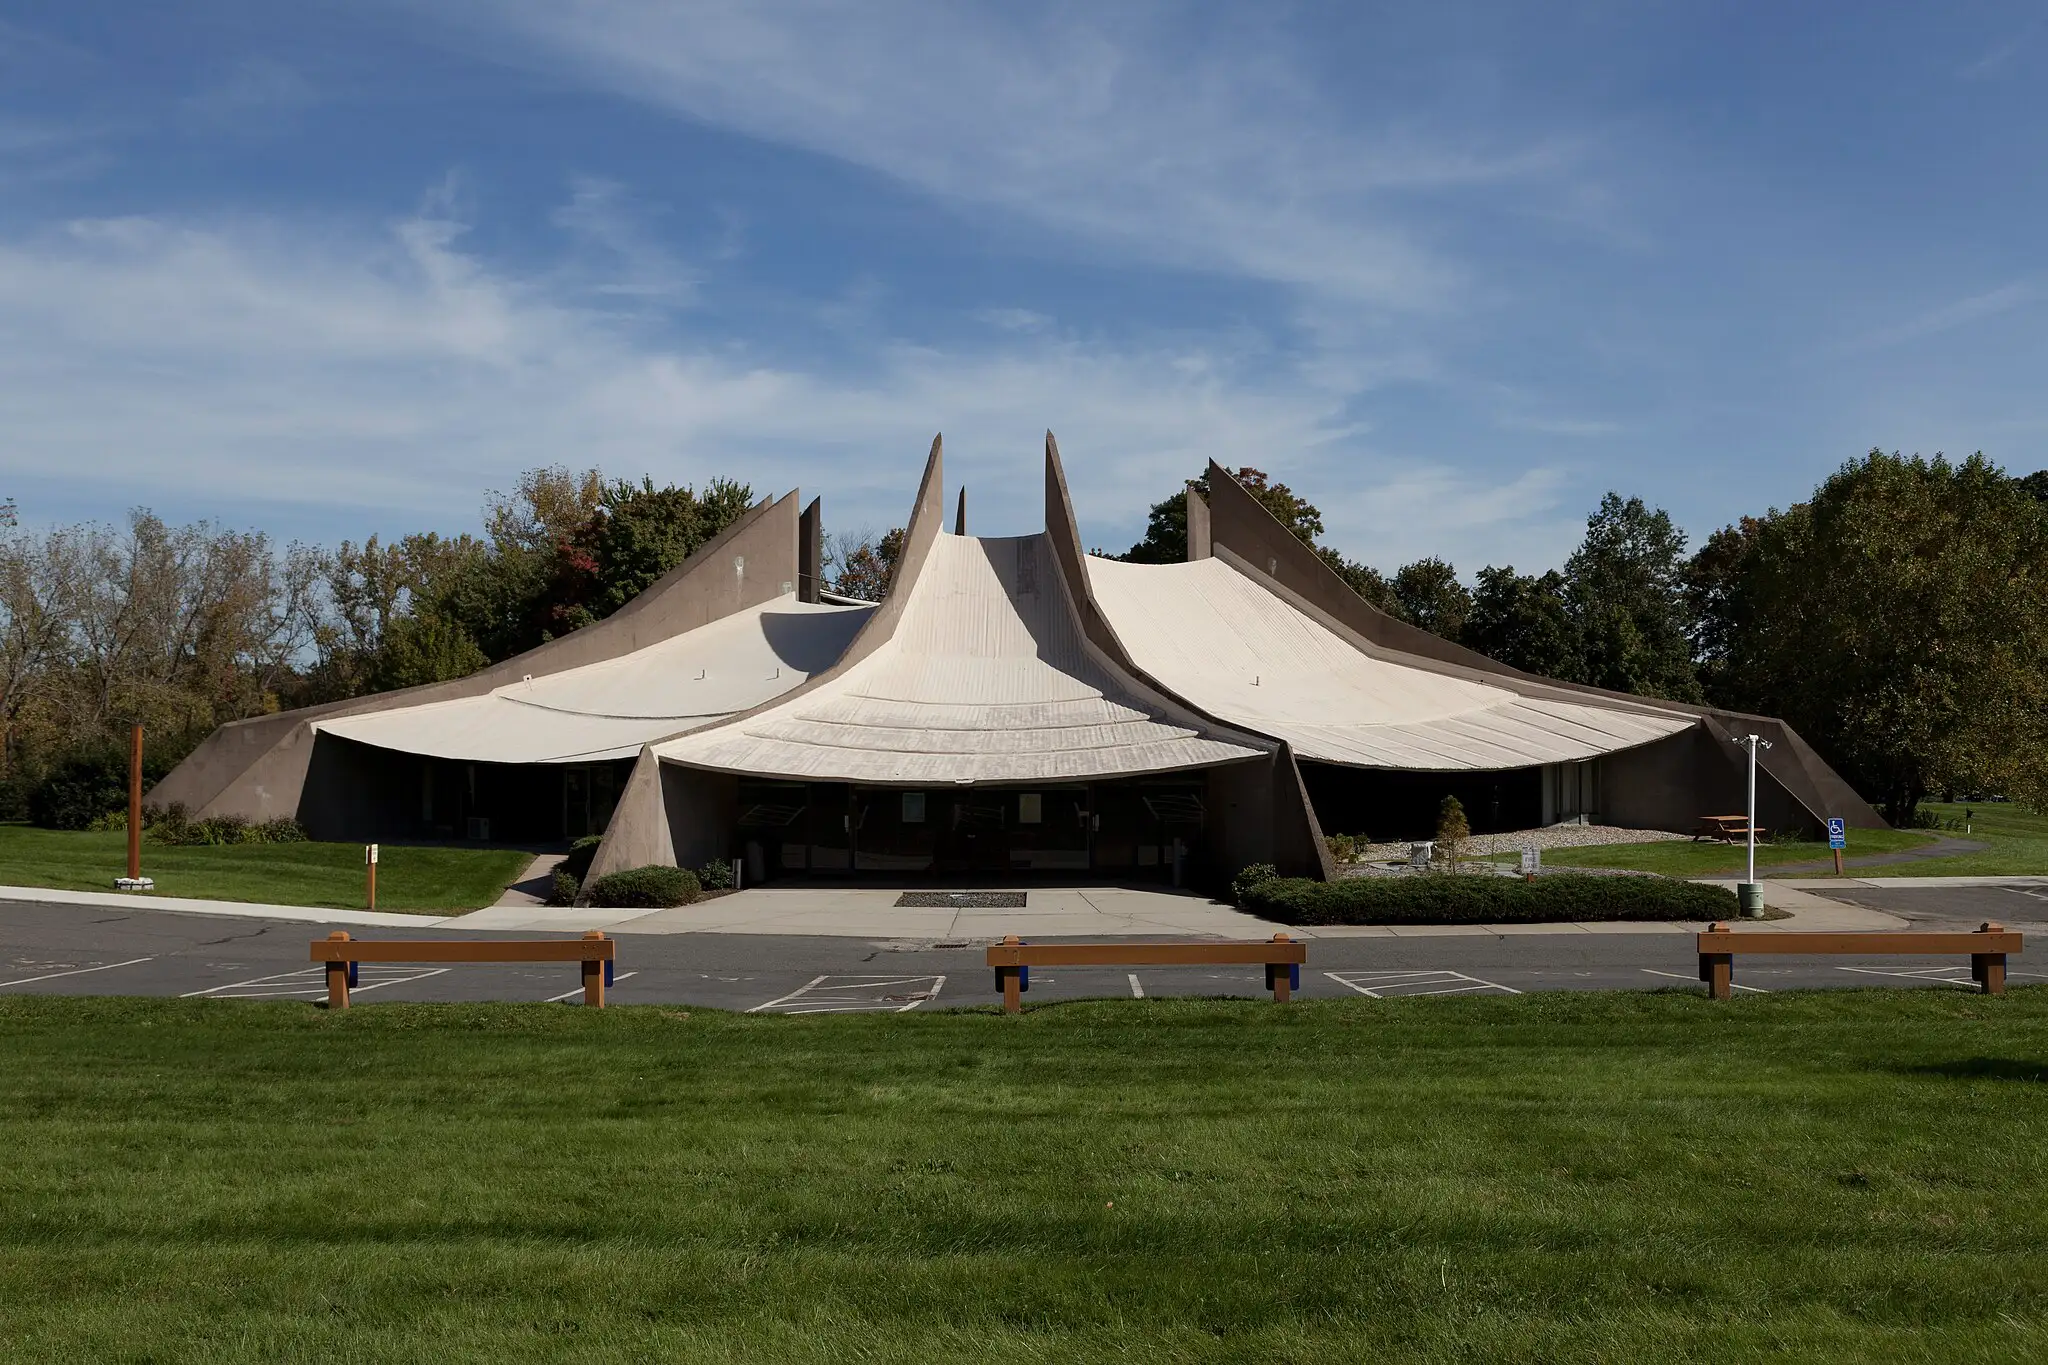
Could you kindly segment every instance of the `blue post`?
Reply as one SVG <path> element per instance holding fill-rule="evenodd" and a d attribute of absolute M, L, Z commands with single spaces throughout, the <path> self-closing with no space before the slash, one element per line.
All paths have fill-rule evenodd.
<path fill-rule="evenodd" d="M 347 986 L 353 990 L 358 984 L 358 963 L 350 960 L 347 965 Z"/>
<path fill-rule="evenodd" d="M 614 983 L 615 961 L 607 958 L 604 962 L 603 978 L 605 986 L 609 989 Z"/>

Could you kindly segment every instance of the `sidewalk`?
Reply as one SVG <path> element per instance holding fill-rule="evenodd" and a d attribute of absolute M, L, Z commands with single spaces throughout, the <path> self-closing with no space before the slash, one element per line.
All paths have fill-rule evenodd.
<path fill-rule="evenodd" d="M 1025 909 L 896 907 L 900 889 L 778 887 L 756 888 L 674 909 L 573 909 L 510 901 L 452 917 L 162 897 L 149 893 L 83 892 L 0 886 L 0 900 L 329 924 L 486 932 L 571 933 L 594 929 L 620 934 L 747 934 L 925 942 L 992 942 L 1009 933 L 1025 938 L 1146 937 L 1266 938 L 1279 931 L 1301 939 L 1694 933 L 1704 924 L 1655 921 L 1478 925 L 1289 926 L 1256 918 L 1225 904 L 1182 892 L 1119 887 L 1027 889 Z M 1909 928 L 1908 921 L 1883 912 L 1843 904 L 1804 890 L 1815 883 L 1763 882 L 1766 906 L 1788 912 L 1790 918 L 1747 923 L 1745 927 L 1766 930 L 1888 930 Z M 2044 880 L 2036 878 L 1951 878 L 1942 884 L 1981 885 Z M 1885 878 L 1877 884 L 1896 887 L 1900 879 Z"/>

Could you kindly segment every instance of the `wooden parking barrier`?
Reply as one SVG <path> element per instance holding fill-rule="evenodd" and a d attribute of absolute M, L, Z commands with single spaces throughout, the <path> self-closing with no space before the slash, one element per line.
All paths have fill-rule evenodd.
<path fill-rule="evenodd" d="M 1969 955 L 1972 978 L 1987 995 L 2004 995 L 2007 956 L 2023 951 L 2023 935 L 1990 921 L 1974 932 L 1811 932 L 1733 931 L 1718 921 L 1696 936 L 1700 979 L 1708 985 L 1712 999 L 1731 999 L 1733 988 L 1733 958 L 1738 954 L 1817 955 Z"/>
<path fill-rule="evenodd" d="M 578 939 L 497 940 L 355 940 L 341 930 L 311 944 L 311 961 L 325 964 L 329 1008 L 346 1009 L 350 1004 L 350 988 L 356 985 L 359 963 L 451 963 L 580 962 L 585 1006 L 601 1008 L 614 977 L 616 941 L 593 929 Z"/>
<path fill-rule="evenodd" d="M 987 965 L 993 968 L 1006 1014 L 1021 1013 L 1021 995 L 1029 989 L 1029 969 L 1033 966 L 1172 966 L 1228 964 L 1265 965 L 1267 986 L 1276 1002 L 1285 1003 L 1299 986 L 1299 969 L 1306 961 L 1306 945 L 1279 932 L 1269 941 L 1154 943 L 1079 943 L 1027 944 L 1013 934 L 987 949 Z"/>

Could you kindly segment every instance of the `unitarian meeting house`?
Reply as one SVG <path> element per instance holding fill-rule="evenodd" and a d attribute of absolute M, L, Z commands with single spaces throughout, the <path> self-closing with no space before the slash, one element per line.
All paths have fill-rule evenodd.
<path fill-rule="evenodd" d="M 934 441 L 889 592 L 878 605 L 821 591 L 821 510 L 791 494 L 760 504 L 612 617 L 462 679 L 226 724 L 153 789 L 151 801 L 258 820 L 295 815 L 316 839 L 548 842 L 602 833 L 594 870 L 739 859 L 747 880 L 1054 874 L 1198 884 L 1265 862 L 1290 875 L 1332 876 L 1323 832 L 1426 837 L 1444 795 L 1458 796 L 1475 832 L 1522 829 L 1573 819 L 1691 833 L 1705 812 L 1742 809 L 1747 752 L 1731 740 L 1762 734 L 1758 819 L 1768 829 L 1817 829 L 1830 814 L 1878 827 L 1880 817 L 1782 722 L 1562 683 L 1513 670 L 1375 610 L 1219 466 L 1210 465 L 1208 502 L 1189 489 L 1187 562 L 1139 565 L 1084 554 L 1056 443 L 1047 434 L 1043 532 L 983 538 L 945 529 L 941 443 Z"/>

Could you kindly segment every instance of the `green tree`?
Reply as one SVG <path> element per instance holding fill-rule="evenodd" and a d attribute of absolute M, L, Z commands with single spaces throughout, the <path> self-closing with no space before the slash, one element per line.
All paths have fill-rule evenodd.
<path fill-rule="evenodd" d="M 854 542 L 836 547 L 832 591 L 840 595 L 870 602 L 880 602 L 891 588 L 906 536 L 905 528 L 892 528 L 875 541 L 865 532 L 857 533 Z"/>
<path fill-rule="evenodd" d="M 1479 570 L 1470 613 L 1458 638 L 1467 647 L 1514 668 L 1565 681 L 1581 681 L 1585 671 L 1576 620 L 1573 616 L 1564 577 L 1554 569 L 1539 576 L 1518 575 L 1512 566 L 1490 567 Z"/>
<path fill-rule="evenodd" d="M 1271 481 L 1264 471 L 1244 466 L 1234 473 L 1235 480 L 1305 544 L 1316 547 L 1324 529 L 1319 509 L 1284 484 Z M 1188 549 L 1185 492 L 1170 495 L 1150 509 L 1145 537 L 1119 558 L 1132 563 L 1184 563 Z M 1186 484 L 1206 500 L 1211 496 L 1207 470 Z"/>
<path fill-rule="evenodd" d="M 1719 562 L 1697 576 L 1714 580 L 1711 629 L 1716 701 L 1790 720 L 1894 822 L 1904 821 L 1927 792 L 1940 789 L 2001 792 L 2039 805 L 2048 799 L 2048 507 L 1979 454 L 1959 463 L 1873 452 L 1844 466 L 1803 503 L 1708 542 Z"/>
<path fill-rule="evenodd" d="M 366 691 L 385 691 L 465 677 L 492 663 L 460 624 L 432 614 L 402 616 L 392 625 L 368 672 Z"/>
<path fill-rule="evenodd" d="M 1429 557 L 1404 566 L 1396 572 L 1391 585 L 1392 595 L 1399 608 L 1398 614 L 1411 623 L 1448 640 L 1459 639 L 1473 604 L 1472 595 L 1459 580 L 1453 566 L 1442 559 Z"/>
<path fill-rule="evenodd" d="M 1642 500 L 1609 492 L 1588 520 L 1585 539 L 1565 564 L 1566 593 L 1577 627 L 1584 667 L 1580 681 L 1616 690 L 1683 701 L 1700 699 L 1700 690 L 1693 662 L 1691 622 L 1686 587 L 1686 538 L 1662 509 L 1650 510 Z"/>

